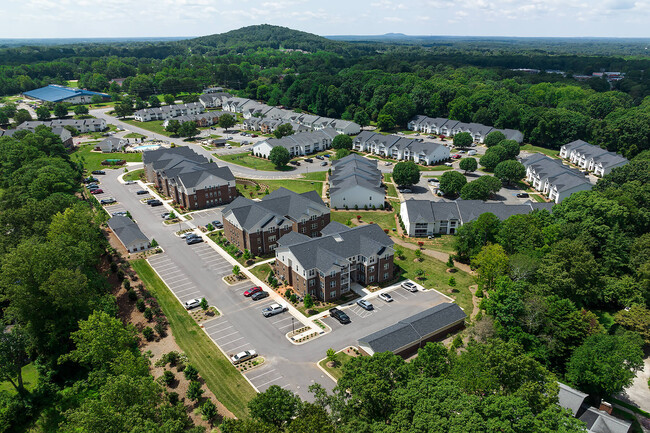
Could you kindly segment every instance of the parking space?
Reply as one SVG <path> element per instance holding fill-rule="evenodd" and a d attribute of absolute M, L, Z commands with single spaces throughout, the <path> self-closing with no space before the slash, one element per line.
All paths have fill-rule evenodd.
<path fill-rule="evenodd" d="M 261 393 L 272 385 L 276 385 L 286 389 L 291 386 L 288 379 L 273 365 L 269 364 L 264 364 L 263 366 L 246 373 L 244 374 L 249 380 Z"/>
<path fill-rule="evenodd" d="M 206 296 L 200 289 L 173 261 L 167 254 L 158 254 L 149 259 L 150 264 L 172 291 L 180 300 L 183 303 L 191 299 Z"/>
<path fill-rule="evenodd" d="M 375 296 L 367 300 L 373 304 L 373 310 L 368 311 L 356 304 L 341 309 L 351 318 L 351 323 L 346 325 L 342 325 L 335 319 L 328 316 L 322 320 L 334 330 L 344 327 L 353 327 L 363 329 L 370 322 L 379 322 L 389 323 L 396 312 L 407 309 L 410 304 L 421 302 L 418 300 L 430 299 L 429 293 L 423 292 L 411 292 L 399 287 L 395 289 L 387 292 L 394 300 L 391 302 L 386 302 Z"/>
<path fill-rule="evenodd" d="M 221 212 L 224 207 L 216 207 L 210 209 L 191 213 L 193 221 L 196 226 L 206 226 L 213 221 L 218 221 L 222 222 L 222 216 Z"/>
<path fill-rule="evenodd" d="M 201 266 L 214 274 L 216 277 L 221 278 L 232 273 L 233 265 L 213 249 L 206 243 L 201 243 L 188 246 L 201 260 Z"/>
<path fill-rule="evenodd" d="M 230 357 L 242 351 L 254 349 L 253 345 L 239 331 L 236 326 L 225 317 L 219 317 L 204 323 L 204 328 L 206 332 L 215 343 Z"/>

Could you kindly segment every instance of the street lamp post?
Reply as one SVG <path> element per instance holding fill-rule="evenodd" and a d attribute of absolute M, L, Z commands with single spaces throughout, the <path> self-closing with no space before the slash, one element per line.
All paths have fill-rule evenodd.
<path fill-rule="evenodd" d="M 294 319 L 292 316 L 292 335 L 293 335 L 295 331 L 294 324 Z"/>

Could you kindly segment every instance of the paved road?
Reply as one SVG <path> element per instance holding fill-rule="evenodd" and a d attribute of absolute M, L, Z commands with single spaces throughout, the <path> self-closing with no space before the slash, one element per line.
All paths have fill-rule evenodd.
<path fill-rule="evenodd" d="M 268 319 L 261 316 L 261 309 L 273 302 L 268 298 L 256 302 L 242 296 L 244 290 L 254 285 L 250 282 L 229 286 L 221 278 L 231 273 L 232 265 L 223 257 L 205 243 L 187 245 L 173 233 L 179 229 L 178 225 L 166 226 L 160 216 L 166 209 L 162 207 L 152 208 L 140 202 L 141 196 L 134 195 L 136 190 L 141 189 L 140 185 L 124 185 L 117 180 L 122 170 L 109 170 L 100 180 L 104 193 L 97 198 L 111 196 L 117 199 L 119 203 L 108 207 L 109 212 L 128 210 L 148 237 L 155 238 L 165 252 L 150 259 L 150 263 L 162 277 L 181 302 L 197 297 L 204 297 L 221 311 L 222 315 L 205 323 L 205 329 L 212 339 L 225 353 L 230 354 L 252 348 L 259 352 L 266 361 L 264 365 L 247 373 L 249 380 L 261 391 L 274 384 L 297 393 L 303 398 L 312 399 L 307 388 L 314 383 L 320 383 L 327 389 L 332 389 L 335 384 L 316 366 L 316 362 L 324 357 L 328 348 L 338 350 L 356 343 L 358 338 L 393 324 L 402 319 L 444 301 L 445 297 L 433 291 L 410 293 L 398 288 L 392 292 L 394 302 L 388 305 L 377 299 L 372 300 L 377 308 L 374 312 L 366 312 L 355 305 L 345 308 L 352 319 L 352 323 L 343 327 L 329 318 L 323 319 L 334 331 L 302 345 L 294 345 L 284 336 L 295 326 L 301 325 L 288 311 Z M 219 217 L 218 210 L 211 210 L 191 221 L 198 222 L 198 218 L 213 220 Z M 189 223 L 182 223 L 182 228 L 187 228 Z"/>

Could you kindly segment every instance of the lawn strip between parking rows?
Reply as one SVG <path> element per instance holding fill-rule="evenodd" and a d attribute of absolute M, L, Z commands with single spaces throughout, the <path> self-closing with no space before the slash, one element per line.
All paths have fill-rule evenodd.
<path fill-rule="evenodd" d="M 132 265 L 147 288 L 155 296 L 168 319 L 175 338 L 179 346 L 186 354 L 192 364 L 197 367 L 201 376 L 220 402 L 239 418 L 248 417 L 247 404 L 256 395 L 255 391 L 245 379 L 187 313 L 163 281 L 159 278 L 145 259 L 131 261 Z"/>

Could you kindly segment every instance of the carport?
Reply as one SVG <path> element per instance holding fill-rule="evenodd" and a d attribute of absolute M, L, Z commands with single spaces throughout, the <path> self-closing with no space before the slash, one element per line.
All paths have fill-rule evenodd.
<path fill-rule="evenodd" d="M 414 353 L 427 342 L 434 341 L 447 334 L 463 327 L 466 315 L 456 303 L 443 303 L 402 320 L 397 323 L 358 340 L 359 347 L 366 355 L 389 351 L 402 356 L 408 356 Z"/>

